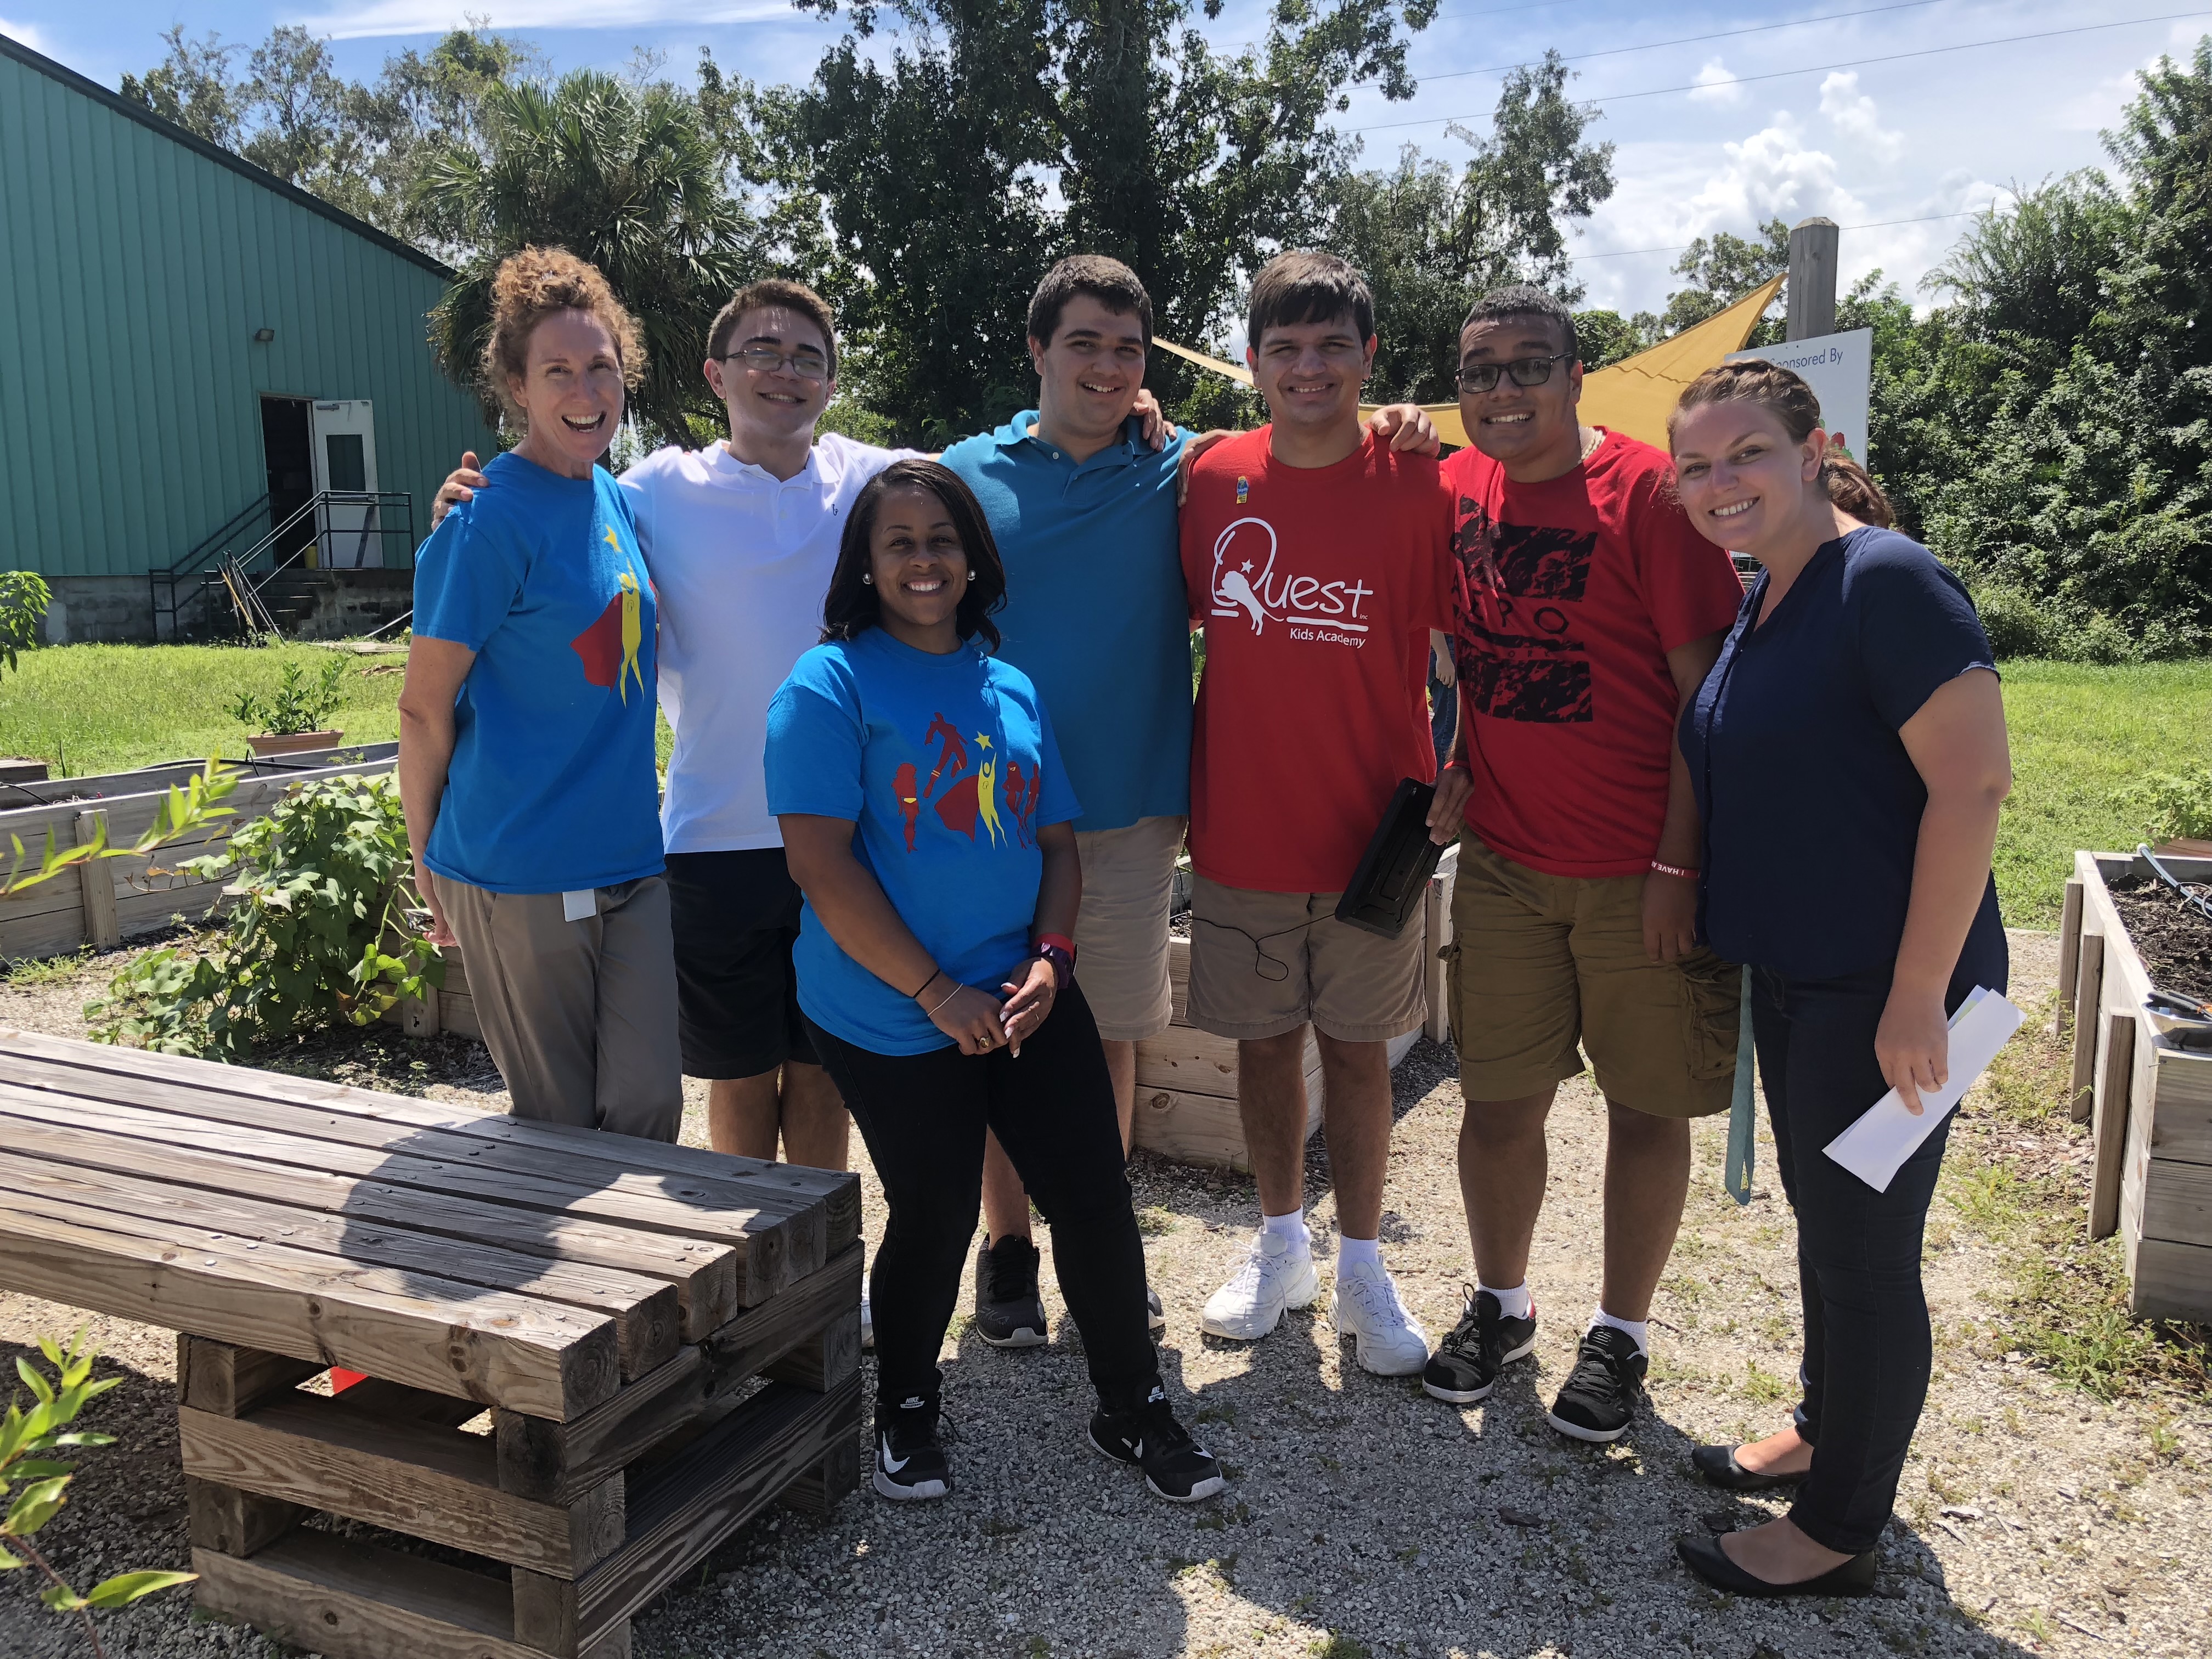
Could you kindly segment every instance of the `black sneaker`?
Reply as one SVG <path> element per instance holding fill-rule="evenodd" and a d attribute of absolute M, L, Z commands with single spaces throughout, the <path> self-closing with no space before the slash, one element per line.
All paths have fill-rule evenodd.
<path fill-rule="evenodd" d="M 936 1400 L 910 1397 L 891 1409 L 878 1403 L 875 1421 L 874 1490 L 881 1496 L 898 1502 L 945 1498 L 951 1490 L 949 1468 L 940 1439 L 939 1407 Z"/>
<path fill-rule="evenodd" d="M 1162 1303 L 1157 1292 L 1147 1287 L 1146 1293 L 1147 1330 L 1156 1336 L 1164 1329 L 1166 1323 Z"/>
<path fill-rule="evenodd" d="M 1433 1397 L 1457 1405 L 1478 1403 L 1489 1395 L 1504 1366 L 1529 1354 L 1534 1345 L 1536 1322 L 1533 1312 L 1522 1318 L 1504 1318 L 1498 1297 L 1489 1291 L 1467 1290 L 1463 1316 L 1428 1361 L 1421 1376 L 1424 1390 Z"/>
<path fill-rule="evenodd" d="M 1157 1495 L 1178 1503 L 1195 1503 L 1220 1492 L 1226 1482 L 1219 1464 L 1175 1418 L 1162 1389 L 1156 1383 L 1146 1402 L 1133 1410 L 1121 1413 L 1096 1412 L 1091 1420 L 1088 1435 L 1093 1448 L 1112 1459 L 1142 1468 L 1147 1486 Z"/>
<path fill-rule="evenodd" d="M 975 1278 L 975 1322 L 979 1334 L 990 1345 L 1003 1348 L 1042 1346 L 1048 1340 L 1046 1317 L 1038 1291 L 1040 1255 L 1029 1237 L 1012 1234 L 993 1243 L 987 1237 L 977 1251 Z"/>
<path fill-rule="evenodd" d="M 1551 1426 L 1565 1436 L 1589 1443 L 1611 1443 L 1625 1433 L 1644 1395 L 1643 1382 L 1649 1363 L 1629 1334 L 1609 1327 L 1593 1327 L 1582 1338 L 1577 1361 L 1547 1416 Z"/>

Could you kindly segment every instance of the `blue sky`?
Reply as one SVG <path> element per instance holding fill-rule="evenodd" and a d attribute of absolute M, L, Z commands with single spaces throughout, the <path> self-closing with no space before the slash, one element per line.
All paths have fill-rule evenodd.
<path fill-rule="evenodd" d="M 1618 188 L 1577 243 L 1589 303 L 1656 309 L 1670 286 L 1671 248 L 1700 234 L 1823 213 L 1847 228 L 1841 246 L 1846 280 L 1877 265 L 1911 291 L 1959 232 L 1962 219 L 1887 224 L 1982 207 L 2010 187 L 2104 161 L 2098 137 L 2132 94 L 2131 71 L 2212 30 L 2212 7 L 2179 20 L 2188 1 L 1936 0 L 1881 6 L 1881 0 L 1812 0 L 1802 5 L 1633 5 L 1620 0 L 1445 0 L 1437 21 L 1414 40 L 1410 60 L 1422 88 L 1408 105 L 1360 91 L 1340 125 L 1360 131 L 1370 164 L 1387 163 L 1406 142 L 1446 160 L 1466 154 L 1443 125 L 1449 117 L 1485 124 L 1501 77 L 1485 71 L 1557 48 L 1581 60 L 1574 94 L 1605 108 L 1595 132 L 1616 143 Z M 428 43 L 471 11 L 533 42 L 555 68 L 623 65 L 640 46 L 664 53 L 671 72 L 684 71 L 703 43 L 726 68 L 763 82 L 803 80 L 842 29 L 769 0 L 0 0 L 0 29 L 107 85 L 160 60 L 160 31 L 174 22 L 251 43 L 277 22 L 299 22 L 330 37 L 347 73 L 371 76 L 388 51 Z M 1206 33 L 1224 45 L 1254 40 L 1266 9 L 1260 0 L 1234 0 Z M 2104 23 L 2118 19 L 2164 20 L 1921 57 L 1932 49 Z"/>

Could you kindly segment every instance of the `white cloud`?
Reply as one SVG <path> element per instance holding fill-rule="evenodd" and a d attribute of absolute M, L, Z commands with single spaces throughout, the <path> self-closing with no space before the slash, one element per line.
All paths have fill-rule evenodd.
<path fill-rule="evenodd" d="M 0 17 L 0 35 L 4 35 L 46 56 L 54 57 L 54 46 L 39 28 L 30 24 Z"/>
<path fill-rule="evenodd" d="M 776 21 L 801 21 L 784 0 L 705 0 L 705 3 L 688 3 L 686 0 L 513 0 L 513 3 L 489 6 L 491 27 L 507 33 L 538 29 L 604 29 L 657 24 L 710 25 Z M 371 0 L 371 3 L 345 11 L 289 18 L 316 33 L 340 40 L 440 33 L 466 26 L 471 14 L 481 17 L 483 0 Z"/>
<path fill-rule="evenodd" d="M 1688 94 L 1692 102 L 1721 106 L 1732 106 L 1741 102 L 1745 95 L 1741 82 L 1725 67 L 1721 57 L 1710 58 L 1695 76 L 1696 88 Z"/>
<path fill-rule="evenodd" d="M 1777 217 L 1793 222 L 1810 215 L 1825 215 L 1843 222 L 1867 216 L 1863 202 L 1839 182 L 1838 161 L 1826 151 L 1808 147 L 1799 119 L 1787 111 L 1777 112 L 1769 125 L 1741 140 L 1723 143 L 1724 163 L 1683 206 L 1687 233 L 1694 236 L 1721 228 L 1742 230 Z"/>
<path fill-rule="evenodd" d="M 1840 135 L 1855 145 L 1858 153 L 1893 163 L 1903 153 L 1905 141 L 1902 133 L 1882 128 L 1875 99 L 1861 92 L 1856 71 L 1828 73 L 1820 88 L 1820 106 L 1822 113 Z"/>

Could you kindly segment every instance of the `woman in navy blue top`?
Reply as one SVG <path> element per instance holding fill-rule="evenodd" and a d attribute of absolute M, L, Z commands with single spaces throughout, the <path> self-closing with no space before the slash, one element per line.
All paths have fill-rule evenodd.
<path fill-rule="evenodd" d="M 1791 1427 L 1742 1447 L 1698 1447 L 1693 1461 L 1710 1480 L 1735 1491 L 1798 1486 L 1789 1516 L 1743 1532 L 1683 1540 L 1677 1548 L 1692 1571 L 1733 1594 L 1863 1594 L 1926 1393 L 1933 1347 L 1920 1272 L 1923 1228 L 1946 1140 L 1939 1127 L 1881 1194 L 1823 1154 L 1836 1136 L 1893 1086 L 1912 1112 L 1948 1079 L 1948 1017 L 1978 985 L 2005 988 L 2008 952 L 1990 866 L 2000 804 L 2011 786 L 2003 709 L 1991 653 L 1966 589 L 1923 545 L 1835 506 L 1832 492 L 1886 520 L 1886 502 L 1854 464 L 1830 457 L 1812 391 L 1790 370 L 1753 361 L 1711 369 L 1686 388 L 1670 424 L 1680 493 L 1692 523 L 1717 544 L 1755 556 L 1763 567 L 1716 665 L 1681 719 L 1680 738 L 1705 822 L 1703 927 L 1717 954 L 1752 967 L 1754 1036 L 1784 1188 L 1796 1215 L 1805 1333 L 1802 1401 Z"/>

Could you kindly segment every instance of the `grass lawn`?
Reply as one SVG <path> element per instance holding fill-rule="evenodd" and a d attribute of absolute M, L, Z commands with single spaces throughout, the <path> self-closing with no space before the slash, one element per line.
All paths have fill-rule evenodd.
<path fill-rule="evenodd" d="M 2212 659 L 2130 667 L 2100 667 L 2019 660 L 2004 668 L 2017 784 L 2001 830 L 1995 866 L 2008 921 L 2016 926 L 2054 927 L 2074 848 L 2130 849 L 2143 833 L 2143 810 L 2124 797 L 2147 774 L 2203 763 L 2212 756 Z M 245 733 L 225 708 L 239 690 L 270 690 L 287 656 L 303 656 L 318 666 L 328 653 L 319 647 L 80 645 L 36 649 L 21 656 L 20 672 L 0 675 L 0 753 L 61 761 L 75 776 L 185 757 L 242 755 Z M 396 737 L 400 657 L 356 658 L 337 721 L 351 741 L 376 742 Z M 670 738 L 663 720 L 659 750 L 665 766 Z"/>

